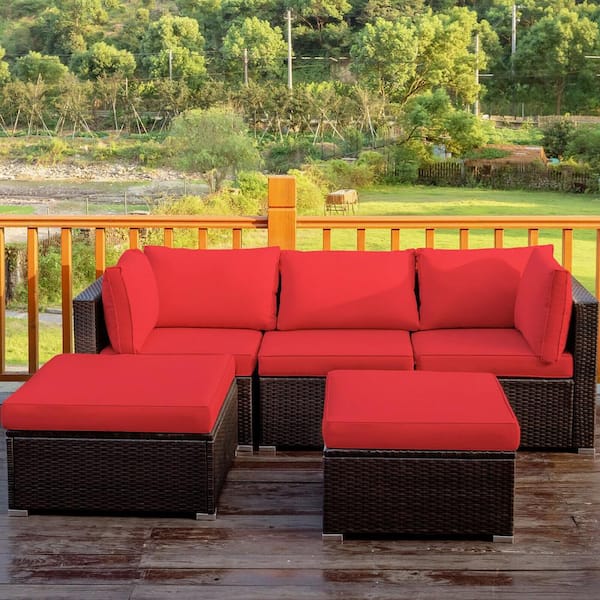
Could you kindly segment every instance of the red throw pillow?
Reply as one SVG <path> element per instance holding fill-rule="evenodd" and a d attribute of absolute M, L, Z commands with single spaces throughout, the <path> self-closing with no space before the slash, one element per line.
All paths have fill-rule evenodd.
<path fill-rule="evenodd" d="M 515 301 L 521 276 L 532 253 L 533 247 L 451 250 L 439 249 L 417 249 L 417 269 L 420 304 L 420 326 L 421 330 L 452 328 L 497 328 L 514 327 Z M 552 245 L 535 247 L 547 256 L 552 256 Z"/>
<path fill-rule="evenodd" d="M 549 363 L 556 362 L 564 351 L 566 342 L 572 306 L 572 289 L 570 273 L 549 256 L 542 252 L 534 251 L 526 267 L 519 285 L 515 307 L 515 324 L 532 349 L 542 361 Z"/>
<path fill-rule="evenodd" d="M 412 250 L 391 252 L 357 251 L 317 251 L 313 252 L 281 251 L 281 286 L 280 303 L 277 326 L 281 330 L 308 329 L 395 329 L 416 330 L 418 326 L 418 314 L 414 290 L 415 276 L 414 254 Z"/>
<path fill-rule="evenodd" d="M 158 294 L 154 274 L 147 258 L 141 250 L 131 249 L 124 252 L 116 266 L 107 268 L 103 276 L 102 291 L 103 306 L 106 325 L 111 345 L 117 353 L 138 353 L 149 334 L 156 325 L 158 313 Z"/>
<path fill-rule="evenodd" d="M 276 326 L 276 296 L 278 285 L 278 267 L 280 251 L 278 247 L 246 249 L 218 249 L 204 250 L 146 246 L 145 251 L 156 277 L 159 301 L 158 327 L 209 327 L 269 330 Z"/>

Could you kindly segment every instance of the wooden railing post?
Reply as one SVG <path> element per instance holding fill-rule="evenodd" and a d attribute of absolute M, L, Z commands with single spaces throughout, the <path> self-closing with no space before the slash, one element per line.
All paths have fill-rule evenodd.
<path fill-rule="evenodd" d="M 278 246 L 283 249 L 295 249 L 296 245 L 296 179 L 292 176 L 284 175 L 280 176 L 270 176 L 268 180 L 268 246 Z"/>

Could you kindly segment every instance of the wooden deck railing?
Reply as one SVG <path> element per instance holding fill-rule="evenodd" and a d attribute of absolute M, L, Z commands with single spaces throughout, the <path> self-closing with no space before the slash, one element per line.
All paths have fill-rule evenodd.
<path fill-rule="evenodd" d="M 503 247 L 506 230 L 521 230 L 527 232 L 527 244 L 534 245 L 538 243 L 540 230 L 560 232 L 562 264 L 571 271 L 573 267 L 574 230 L 585 230 L 595 232 L 595 254 L 585 258 L 595 264 L 595 294 L 600 296 L 600 218 L 572 216 L 459 217 L 359 216 L 297 217 L 295 179 L 287 176 L 269 177 L 268 206 L 268 217 L 219 217 L 173 216 L 0 216 L 0 381 L 20 381 L 26 379 L 39 368 L 39 242 L 40 230 L 52 229 L 60 232 L 62 288 L 62 352 L 73 352 L 73 330 L 72 315 L 73 281 L 72 241 L 74 230 L 82 229 L 91 230 L 95 248 L 95 274 L 100 277 L 106 267 L 107 231 L 118 229 L 128 231 L 128 247 L 138 247 L 140 243 L 140 230 L 162 229 L 164 246 L 173 246 L 175 229 L 192 230 L 197 231 L 197 248 L 209 247 L 208 231 L 213 230 L 231 230 L 231 248 L 244 247 L 243 233 L 252 230 L 267 230 L 266 244 L 288 249 L 297 248 L 297 234 L 310 230 L 321 230 L 320 247 L 326 250 L 332 249 L 332 232 L 338 230 L 355 231 L 355 247 L 359 250 L 367 250 L 367 231 L 388 231 L 389 250 L 400 250 L 403 232 L 421 231 L 423 235 L 420 246 L 435 247 L 436 233 L 454 230 L 458 232 L 458 248 L 469 248 L 469 235 L 472 230 L 487 230 L 492 232 L 493 247 Z M 27 306 L 28 328 L 28 363 L 26 371 L 6 370 L 6 232 L 15 228 L 26 228 L 28 301 Z"/>

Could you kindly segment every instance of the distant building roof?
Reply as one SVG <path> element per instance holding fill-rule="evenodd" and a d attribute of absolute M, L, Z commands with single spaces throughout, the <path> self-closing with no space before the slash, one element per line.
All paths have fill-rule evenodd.
<path fill-rule="evenodd" d="M 532 146 L 510 145 L 488 145 L 484 147 L 500 150 L 509 153 L 505 156 L 497 158 L 478 158 L 465 160 L 465 165 L 497 165 L 515 163 L 528 163 L 541 162 L 547 165 L 548 159 L 545 154 L 543 147 L 539 146 Z"/>

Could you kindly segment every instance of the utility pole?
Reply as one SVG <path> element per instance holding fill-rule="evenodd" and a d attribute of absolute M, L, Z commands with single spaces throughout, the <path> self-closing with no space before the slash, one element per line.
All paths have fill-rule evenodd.
<path fill-rule="evenodd" d="M 291 92 L 293 88 L 292 77 L 292 51 L 291 28 L 291 11 L 292 10 L 288 9 L 286 14 L 287 24 L 287 30 L 288 52 L 288 88 Z"/>
<path fill-rule="evenodd" d="M 475 116 L 479 116 L 479 40 L 479 33 L 476 33 L 475 38 L 475 82 L 477 87 L 476 92 L 476 97 L 474 105 L 474 112 Z"/>
<path fill-rule="evenodd" d="M 247 48 L 244 48 L 243 60 L 244 62 L 244 84 L 247 88 L 248 84 L 248 52 Z"/>

